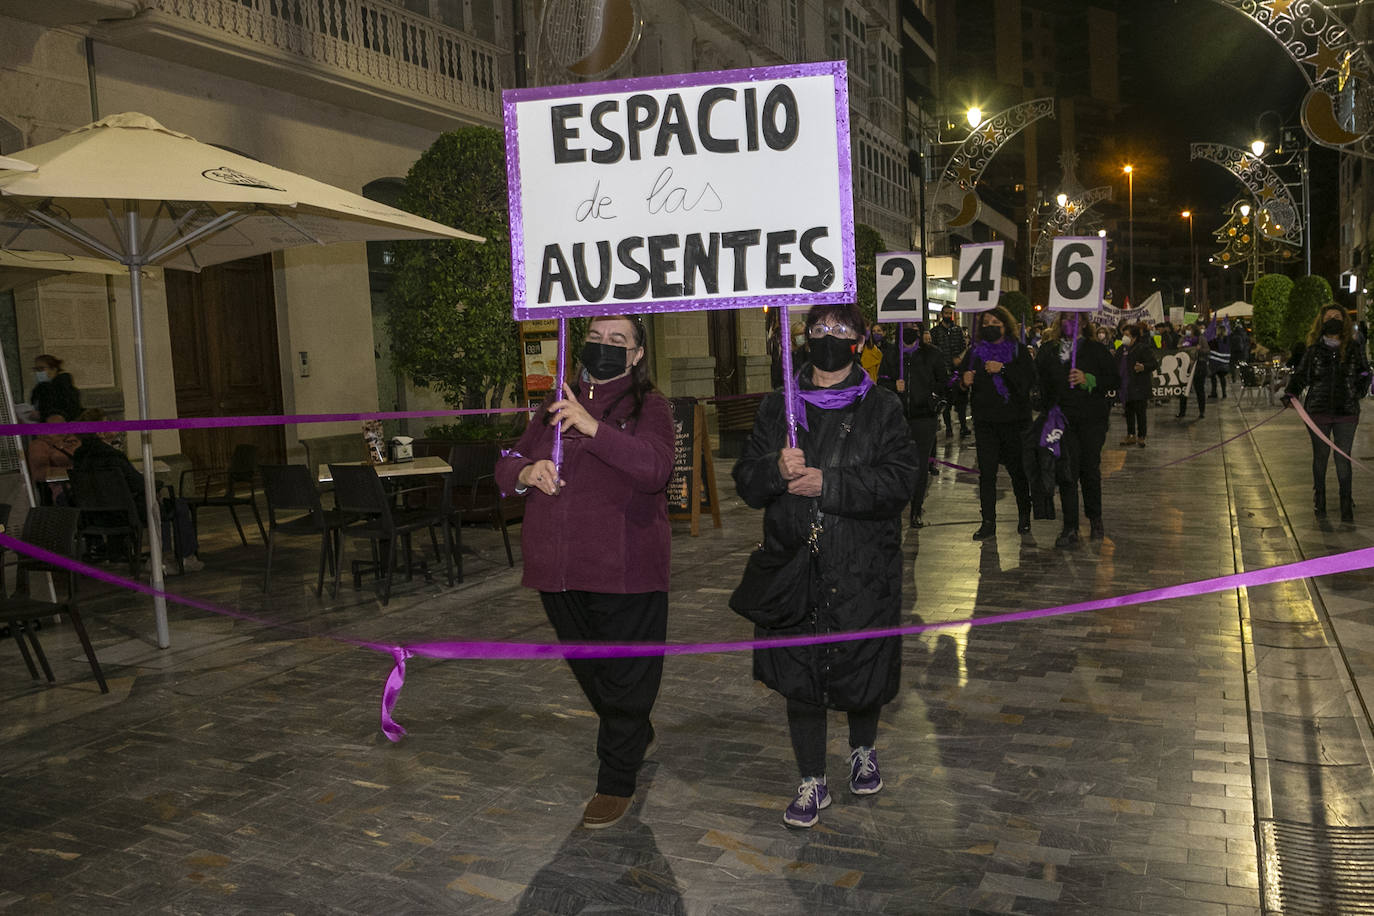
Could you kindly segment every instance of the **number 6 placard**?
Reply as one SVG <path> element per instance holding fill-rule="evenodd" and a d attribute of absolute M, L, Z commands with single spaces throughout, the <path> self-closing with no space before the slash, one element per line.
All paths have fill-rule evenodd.
<path fill-rule="evenodd" d="M 956 298 L 954 309 L 960 312 L 979 312 L 989 310 L 998 304 L 1005 244 L 1002 240 L 993 242 L 961 245 L 957 271 L 958 281 Z"/>
<path fill-rule="evenodd" d="M 1048 309 L 1052 311 L 1097 311 L 1102 307 L 1106 274 L 1106 239 L 1101 237 L 1077 237 L 1061 236 L 1053 240 L 1052 246 L 1050 286 Z"/>
<path fill-rule="evenodd" d="M 921 252 L 891 252 L 878 254 L 876 258 L 876 280 L 877 322 L 925 321 L 925 306 L 922 285 L 922 262 L 923 256 Z"/>

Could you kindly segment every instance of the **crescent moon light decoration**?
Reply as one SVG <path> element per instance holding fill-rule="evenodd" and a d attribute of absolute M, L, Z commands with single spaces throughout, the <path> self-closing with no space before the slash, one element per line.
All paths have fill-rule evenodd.
<path fill-rule="evenodd" d="M 1219 143 L 1192 143 L 1190 160 L 1202 160 L 1221 166 L 1239 180 L 1254 198 L 1261 212 L 1267 214 L 1267 218 L 1259 220 L 1267 236 L 1275 241 L 1297 247 L 1303 246 L 1303 227 L 1298 208 L 1290 190 L 1280 177 L 1264 162 L 1245 150 Z"/>
<path fill-rule="evenodd" d="M 1054 98 L 1044 97 L 1025 102 L 1003 111 L 987 119 L 970 133 L 953 154 L 942 173 L 930 202 L 928 218 L 934 232 L 943 232 L 971 223 L 982 206 L 974 188 L 991 158 L 1004 144 L 1032 122 L 1054 114 Z"/>
<path fill-rule="evenodd" d="M 1091 207 L 1104 200 L 1112 200 L 1114 189 L 1110 186 L 1101 186 L 1084 192 L 1066 202 L 1064 206 L 1056 208 L 1055 212 L 1046 220 L 1036 242 L 1032 257 L 1032 270 L 1034 276 L 1048 276 L 1050 272 L 1050 262 L 1053 239 L 1070 233 L 1077 222 Z"/>
<path fill-rule="evenodd" d="M 1374 159 L 1374 66 L 1358 40 L 1339 17 L 1317 0 L 1214 0 L 1252 20 L 1276 39 L 1299 67 L 1310 87 L 1302 107 L 1302 125 L 1314 143 Z"/>

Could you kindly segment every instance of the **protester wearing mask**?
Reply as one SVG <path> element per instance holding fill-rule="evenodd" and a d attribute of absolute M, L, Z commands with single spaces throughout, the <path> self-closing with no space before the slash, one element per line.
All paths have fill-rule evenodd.
<path fill-rule="evenodd" d="M 1126 419 L 1126 438 L 1119 443 L 1123 446 L 1136 445 L 1141 448 L 1145 448 L 1148 431 L 1147 410 L 1152 393 L 1153 372 L 1159 361 L 1146 324 L 1128 327 L 1123 335 L 1119 355 L 1119 374 L 1120 382 L 1119 397 L 1123 405 Z"/>
<path fill-rule="evenodd" d="M 1207 399 L 1206 389 L 1209 367 L 1210 347 L 1205 337 L 1194 324 L 1185 328 L 1181 343 L 1181 352 L 1192 357 L 1192 391 L 1198 403 L 1199 419 L 1204 419 Z M 1176 416 L 1180 419 L 1186 417 L 1188 397 L 1184 394 L 1179 396 L 1179 410 Z"/>
<path fill-rule="evenodd" d="M 39 422 L 48 422 L 51 417 L 56 415 L 67 421 L 74 421 L 82 411 L 79 391 L 74 384 L 72 374 L 61 371 L 62 361 L 53 355 L 44 354 L 36 357 L 33 364 L 35 382 L 29 400 Z"/>
<path fill-rule="evenodd" d="M 538 590 L 547 616 L 561 642 L 663 642 L 666 638 L 671 534 L 665 492 L 674 459 L 674 426 L 668 401 L 658 393 L 649 377 L 645 327 L 637 317 L 611 316 L 592 319 L 583 345 L 578 380 L 543 405 L 515 446 L 498 461 L 495 478 L 502 492 L 527 494 L 522 525 L 523 585 Z M 663 656 L 568 660 L 568 664 L 600 721 L 596 750 L 600 763 L 596 791 L 584 810 L 583 826 L 592 829 L 611 826 L 628 811 L 636 786 L 636 777 L 655 735 L 649 717 L 661 683 Z M 552 460 L 555 423 L 563 427 L 561 468 Z"/>
<path fill-rule="evenodd" d="M 1105 537 L 1102 513 L 1100 456 L 1106 439 L 1112 401 L 1107 395 L 1108 387 L 1117 370 L 1116 361 L 1106 347 L 1097 341 L 1086 316 L 1059 315 L 1036 359 L 1041 391 L 1047 408 L 1058 406 L 1063 416 L 1065 429 L 1061 438 L 1058 477 L 1062 516 L 1062 530 L 1055 543 L 1060 548 L 1075 547 L 1079 542 L 1079 490 L 1081 485 L 1083 510 L 1089 521 L 1091 537 L 1096 540 Z M 1078 347 L 1073 348 L 1074 330 L 1078 328 Z"/>
<path fill-rule="evenodd" d="M 1017 324 L 1008 310 L 1000 305 L 978 315 L 978 342 L 972 347 L 967 367 L 962 376 L 962 387 L 968 391 L 972 409 L 980 479 L 979 486 L 982 523 L 972 536 L 975 541 L 995 537 L 997 469 L 999 464 L 1007 467 L 1018 507 L 1018 533 L 1030 532 L 1031 499 L 1022 454 L 1024 433 L 1030 421 L 1030 392 L 1036 381 L 1034 364 L 1026 349 L 1017 342 Z"/>
<path fill-rule="evenodd" d="M 908 428 L 919 457 L 928 461 L 933 458 L 939 423 L 939 412 L 944 406 L 948 373 L 944 355 L 933 347 L 929 331 L 923 334 L 919 326 L 903 330 L 905 345 L 910 349 L 904 354 L 902 376 L 894 381 L 894 389 L 903 399 Z M 923 528 L 923 503 L 929 488 L 930 473 L 919 473 L 910 508 L 910 527 Z M 932 463 L 929 470 L 935 471 Z"/>
<path fill-rule="evenodd" d="M 1285 407 L 1306 389 L 1303 406 L 1318 429 L 1342 451 L 1350 455 L 1360 412 L 1360 400 L 1369 392 L 1371 375 L 1370 365 L 1363 348 L 1354 341 L 1352 322 L 1344 309 L 1329 303 L 1316 318 L 1307 338 L 1307 347 L 1289 382 L 1283 400 Z M 1331 448 L 1309 429 L 1313 453 L 1313 490 L 1314 510 L 1318 518 L 1326 517 L 1326 470 Z M 1335 460 L 1342 522 L 1353 523 L 1351 462 L 1337 453 Z"/>
<path fill-rule="evenodd" d="M 762 636 L 810 635 L 899 625 L 902 608 L 901 514 L 912 495 L 924 458 L 909 439 L 897 395 L 873 384 L 855 360 L 865 321 L 855 305 L 815 305 L 808 313 L 809 361 L 800 367 L 794 413 L 797 420 L 797 448 L 788 447 L 784 393 L 770 393 L 761 404 L 744 453 L 732 470 L 738 494 L 752 508 L 763 508 L 764 547 L 780 555 L 803 547 L 819 524 L 812 594 L 818 598 L 808 617 L 796 626 L 755 630 Z M 902 640 L 890 638 L 757 650 L 753 660 L 754 676 L 786 698 L 787 722 L 802 782 L 782 818 L 789 827 L 812 827 L 832 799 L 826 780 L 827 709 L 847 712 L 850 744 L 849 790 L 856 795 L 873 795 L 883 787 L 875 746 L 881 707 L 898 694 Z"/>
<path fill-rule="evenodd" d="M 951 376 L 961 367 L 968 345 L 968 338 L 964 330 L 955 320 L 955 311 L 952 306 L 947 305 L 941 308 L 941 319 L 931 331 L 932 340 L 935 347 L 943 353 L 952 368 Z M 967 403 L 967 394 L 959 385 L 953 385 L 953 398 L 948 399 L 943 411 L 945 431 L 947 436 L 953 435 L 950 412 L 952 407 L 958 415 L 961 438 L 970 434 L 965 415 Z"/>

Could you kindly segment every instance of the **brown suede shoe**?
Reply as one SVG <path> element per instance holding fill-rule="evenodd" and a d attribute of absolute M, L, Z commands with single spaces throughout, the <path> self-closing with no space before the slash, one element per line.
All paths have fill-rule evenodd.
<path fill-rule="evenodd" d="M 610 827 L 619 821 L 627 813 L 633 798 L 596 793 L 591 799 L 584 810 L 582 825 L 587 829 L 600 829 Z"/>

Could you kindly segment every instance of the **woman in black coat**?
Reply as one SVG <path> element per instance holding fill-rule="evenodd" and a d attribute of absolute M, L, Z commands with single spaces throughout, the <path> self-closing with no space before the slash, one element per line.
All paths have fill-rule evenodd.
<path fill-rule="evenodd" d="M 1093 326 L 1085 316 L 1060 315 L 1039 351 L 1037 365 L 1042 395 L 1046 408 L 1058 406 L 1065 419 L 1065 429 L 1061 441 L 1059 485 L 1063 524 L 1056 547 L 1072 547 L 1078 543 L 1079 489 L 1081 485 L 1084 511 L 1089 521 L 1091 537 L 1098 540 L 1105 536 L 1102 515 L 1101 477 L 1100 460 L 1107 433 L 1112 400 L 1107 396 L 1117 372 L 1116 360 L 1104 344 L 1095 339 Z M 1072 347 L 1072 331 L 1076 322 L 1080 325 L 1076 357 Z"/>
<path fill-rule="evenodd" d="M 919 457 L 929 462 L 933 454 L 939 426 L 939 416 L 944 407 L 952 370 L 946 357 L 933 345 L 930 333 L 918 327 L 904 329 L 904 342 L 908 346 L 915 344 L 917 348 L 904 354 L 904 369 L 902 375 L 894 380 L 894 389 L 903 401 L 908 428 Z M 910 525 L 914 528 L 924 527 L 922 508 L 934 467 L 923 466 L 917 477 L 916 490 L 910 505 Z"/>
<path fill-rule="evenodd" d="M 1350 455 L 1360 411 L 1360 401 L 1370 388 L 1371 369 L 1363 348 L 1353 340 L 1352 323 L 1344 309 L 1329 303 L 1316 318 L 1307 338 L 1307 347 L 1288 384 L 1284 398 L 1285 407 L 1306 388 L 1303 406 L 1317 427 L 1343 452 Z M 1309 430 L 1313 453 L 1314 510 L 1318 518 L 1326 516 L 1325 486 L 1327 465 L 1331 449 Z M 1354 522 L 1350 461 L 1338 454 L 1335 459 L 1342 522 Z"/>
<path fill-rule="evenodd" d="M 900 402 L 893 392 L 874 386 L 857 362 L 856 351 L 865 327 L 861 313 L 852 305 L 814 306 L 806 318 L 809 358 L 798 373 L 797 448 L 788 448 L 783 393 L 773 391 L 761 404 L 745 451 L 732 470 L 738 494 L 751 508 L 764 508 L 764 546 L 775 553 L 789 553 L 807 542 L 817 517 L 821 528 L 813 593 L 818 598 L 809 618 L 795 628 L 760 630 L 761 636 L 808 635 L 899 625 L 901 609 L 901 512 L 911 498 L 923 461 L 908 435 Z M 826 709 L 846 710 L 850 729 L 850 791 L 869 795 L 883 788 L 874 747 L 880 708 L 895 696 L 899 687 L 901 639 L 887 638 L 756 651 L 753 675 L 786 698 L 789 729 L 802 781 L 783 821 L 795 827 L 812 827 L 831 800 L 825 778 Z"/>
<path fill-rule="evenodd" d="M 1024 434 L 1030 422 L 1030 393 L 1035 384 L 1035 365 L 1026 348 L 1017 342 L 1018 325 L 1008 310 L 1000 305 L 978 314 L 976 340 L 970 351 L 962 377 L 962 386 L 969 391 L 980 476 L 979 486 L 982 523 L 972 536 L 975 541 L 995 536 L 997 467 L 1000 463 L 1008 469 L 1018 506 L 1018 534 L 1030 532 L 1031 499 L 1022 455 Z"/>
<path fill-rule="evenodd" d="M 28 399 L 37 414 L 39 422 L 47 422 L 51 416 L 58 415 L 69 422 L 75 420 L 82 411 L 79 392 L 70 373 L 61 372 L 62 361 L 52 355 L 44 354 L 36 357 L 34 363 L 35 385 Z"/>
<path fill-rule="evenodd" d="M 1120 399 L 1123 403 L 1126 420 L 1126 438 L 1119 443 L 1123 446 L 1137 445 L 1142 448 L 1146 447 L 1147 427 L 1147 410 L 1152 393 L 1152 381 L 1158 358 L 1147 326 L 1144 322 L 1127 328 L 1123 336 L 1119 356 Z"/>

